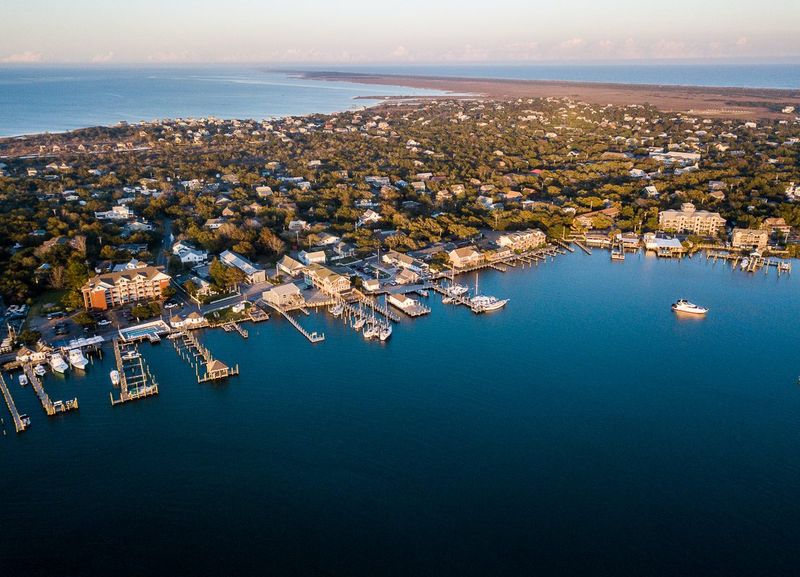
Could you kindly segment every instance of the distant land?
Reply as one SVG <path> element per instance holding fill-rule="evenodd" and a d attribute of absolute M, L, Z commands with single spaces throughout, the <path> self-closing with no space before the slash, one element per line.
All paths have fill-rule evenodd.
<path fill-rule="evenodd" d="M 614 83 L 541 80 L 498 79 L 324 71 L 295 71 L 297 75 L 308 79 L 429 89 L 459 94 L 470 94 L 493 99 L 563 97 L 599 104 L 627 105 L 632 104 L 649 104 L 667 112 L 685 112 L 711 117 L 775 119 L 787 118 L 787 114 L 780 112 L 784 107 L 791 106 L 800 109 L 800 90 L 792 89 L 748 88 Z"/>

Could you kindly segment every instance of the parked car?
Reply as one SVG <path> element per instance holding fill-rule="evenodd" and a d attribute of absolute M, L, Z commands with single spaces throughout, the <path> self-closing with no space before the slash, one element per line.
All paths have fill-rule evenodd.
<path fill-rule="evenodd" d="M 100 326 L 106 326 L 112 324 L 110 320 L 106 319 L 101 319 L 103 320 L 100 320 L 96 323 Z"/>

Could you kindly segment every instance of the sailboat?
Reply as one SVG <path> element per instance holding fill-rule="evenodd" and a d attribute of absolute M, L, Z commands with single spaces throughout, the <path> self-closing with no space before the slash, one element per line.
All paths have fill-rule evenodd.
<path fill-rule="evenodd" d="M 509 299 L 499 299 L 493 296 L 480 295 L 478 289 L 478 275 L 476 274 L 475 296 L 470 299 L 470 302 L 476 310 L 478 312 L 488 312 L 500 309 L 508 303 Z"/>
<path fill-rule="evenodd" d="M 393 330 L 391 325 L 388 321 L 386 324 L 380 327 L 379 333 L 379 337 L 381 341 L 386 341 L 391 335 Z"/>

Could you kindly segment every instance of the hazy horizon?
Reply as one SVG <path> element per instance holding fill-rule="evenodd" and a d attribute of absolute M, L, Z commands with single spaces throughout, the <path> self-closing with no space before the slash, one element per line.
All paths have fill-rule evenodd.
<path fill-rule="evenodd" d="M 343 0 L 335 4 L 312 0 L 299 0 L 286 4 L 254 0 L 230 0 L 222 5 L 212 0 L 175 0 L 166 5 L 153 0 L 141 0 L 135 4 L 81 0 L 56 4 L 42 0 L 10 0 L 4 8 L 4 26 L 0 27 L 0 64 L 241 64 L 283 66 L 486 64 L 696 63 L 780 63 L 800 60 L 800 3 L 790 0 L 767 0 L 763 2 L 708 0 L 702 4 L 685 0 L 645 6 L 634 0 L 556 2 L 550 1 L 499 0 L 489 5 L 470 1 L 443 0 L 435 4 L 412 0 L 403 4 Z"/>

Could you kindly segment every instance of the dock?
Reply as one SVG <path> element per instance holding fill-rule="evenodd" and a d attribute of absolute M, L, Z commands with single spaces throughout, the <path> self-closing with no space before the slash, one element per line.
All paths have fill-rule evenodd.
<path fill-rule="evenodd" d="M 177 338 L 171 339 L 177 354 L 195 370 L 198 383 L 220 380 L 240 374 L 238 364 L 231 367 L 213 357 L 209 349 L 203 346 L 194 334 L 184 331 L 177 334 Z M 201 374 L 201 367 L 204 372 Z"/>
<path fill-rule="evenodd" d="M 240 324 L 234 321 L 229 322 L 225 323 L 221 326 L 225 332 L 236 332 L 246 340 L 249 336 L 249 332 L 241 327 Z"/>
<path fill-rule="evenodd" d="M 440 294 L 444 297 L 451 299 L 453 303 L 465 306 L 471 310 L 475 314 L 482 312 L 481 308 L 476 306 L 467 298 L 462 295 L 452 295 L 443 287 L 439 283 L 435 283 L 430 286 L 434 291 Z"/>
<path fill-rule="evenodd" d="M 48 416 L 53 416 L 60 413 L 65 413 L 73 410 L 77 410 L 79 406 L 77 398 L 65 401 L 60 400 L 52 401 L 44 388 L 40 379 L 35 374 L 30 364 L 25 364 L 23 368 L 25 373 L 41 404 L 43 409 Z"/>
<path fill-rule="evenodd" d="M 158 394 L 158 385 L 139 352 L 136 344 L 115 339 L 113 345 L 117 369 L 120 377 L 119 389 L 120 389 L 119 397 L 115 399 L 112 392 L 110 398 L 112 406 L 144 398 Z"/>
<path fill-rule="evenodd" d="M 24 432 L 27 426 L 26 422 L 21 417 L 17 409 L 14 401 L 3 377 L 0 373 L 0 388 L 13 421 L 16 432 L 19 433 Z"/>
<path fill-rule="evenodd" d="M 324 334 L 317 333 L 316 331 L 310 332 L 303 328 L 298 321 L 285 310 L 277 305 L 264 302 L 265 304 L 283 316 L 287 320 L 311 343 L 318 343 L 325 340 Z"/>

